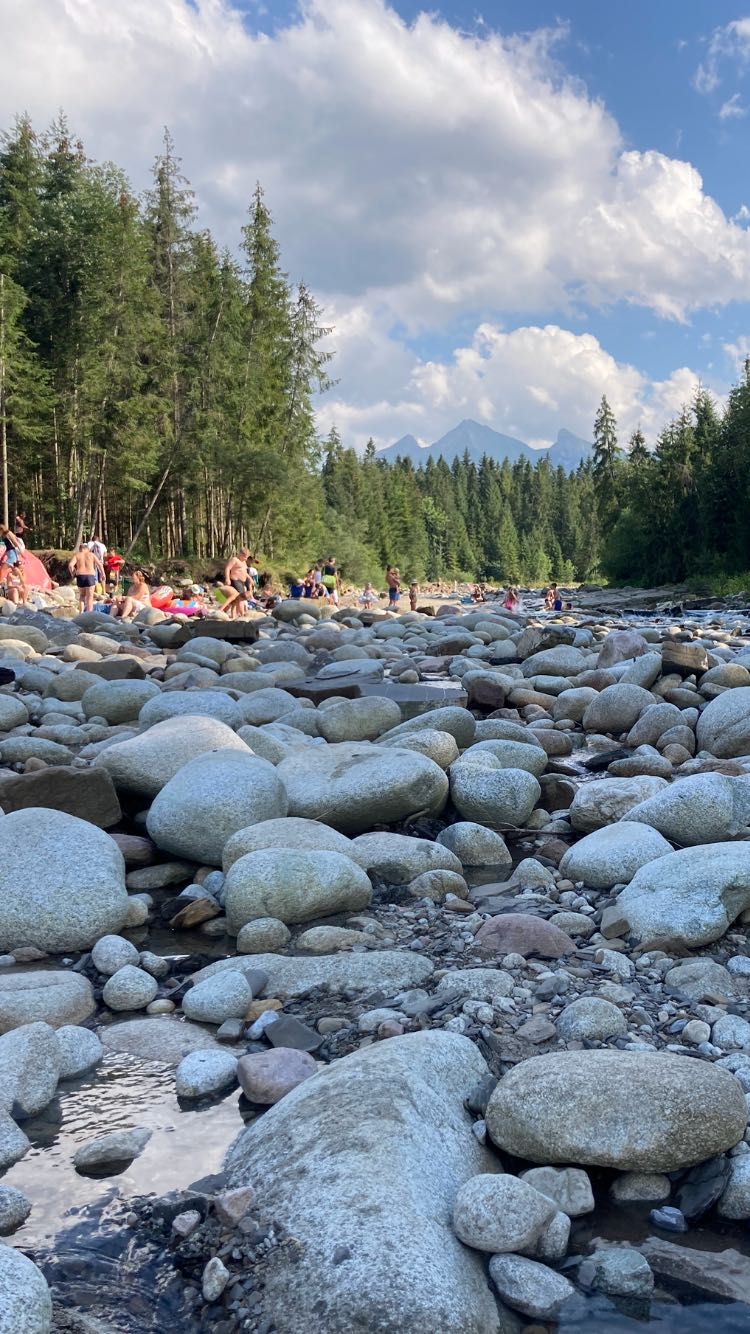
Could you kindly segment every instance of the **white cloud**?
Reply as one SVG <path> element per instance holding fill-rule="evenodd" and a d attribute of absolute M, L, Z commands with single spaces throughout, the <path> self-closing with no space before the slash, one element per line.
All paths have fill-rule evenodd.
<path fill-rule="evenodd" d="M 408 430 L 423 443 L 430 443 L 464 417 L 475 417 L 512 436 L 540 444 L 552 444 L 561 425 L 588 439 L 601 395 L 605 392 L 615 413 L 623 441 L 639 423 L 650 439 L 692 399 L 699 382 L 696 373 L 683 366 L 665 380 L 653 380 L 631 364 L 617 362 L 592 334 L 577 334 L 556 325 L 520 327 L 508 332 L 488 321 L 478 327 L 470 343 L 457 347 L 448 361 L 412 359 L 411 374 L 399 383 L 399 395 L 395 402 L 363 390 L 354 401 L 335 396 L 326 399 L 321 411 L 327 427 L 335 422 L 347 440 L 361 448 L 371 433 L 379 446 L 387 444 Z M 375 344 L 379 336 L 373 326 L 368 335 Z"/>
<path fill-rule="evenodd" d="M 171 127 L 207 222 L 223 241 L 235 242 L 256 178 L 265 186 L 290 275 L 305 274 L 336 326 L 338 384 L 325 411 L 362 438 L 411 430 L 427 440 L 466 414 L 529 437 L 547 439 L 562 424 L 588 435 L 593 407 L 608 383 L 625 416 L 644 412 L 688 372 L 675 372 L 661 392 L 633 367 L 618 366 L 592 337 L 556 329 L 500 331 L 501 316 L 535 318 L 540 310 L 566 311 L 576 324 L 585 306 L 627 301 L 681 321 L 694 309 L 750 298 L 750 234 L 708 195 L 694 166 L 654 151 L 625 151 L 617 121 L 556 61 L 561 28 L 508 38 L 482 24 L 479 35 L 460 32 L 432 13 L 406 24 L 383 0 L 301 0 L 298 15 L 268 35 L 249 31 L 231 0 L 4 0 L 0 117 L 6 123 L 24 107 L 43 126 L 64 106 L 92 155 L 122 162 L 141 186 L 165 124 Z M 414 358 L 402 336 L 480 326 L 448 362 Z M 738 53 L 750 48 L 750 20 L 739 20 L 713 37 L 705 60 L 709 82 L 730 38 Z M 531 346 L 540 357 L 530 365 L 523 351 Z"/>
<path fill-rule="evenodd" d="M 732 119 L 740 119 L 747 115 L 748 108 L 742 103 L 740 93 L 735 93 L 721 105 L 718 113 L 719 119 L 723 120 Z"/>
<path fill-rule="evenodd" d="M 714 30 L 708 43 L 705 60 L 699 64 L 694 76 L 693 83 L 699 93 L 710 94 L 716 90 L 722 81 L 722 68 L 726 63 L 742 70 L 750 63 L 750 17 L 742 17 Z"/>

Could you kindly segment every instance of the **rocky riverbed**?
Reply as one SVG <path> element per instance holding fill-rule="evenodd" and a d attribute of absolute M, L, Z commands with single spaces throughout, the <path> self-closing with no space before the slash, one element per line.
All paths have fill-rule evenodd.
<path fill-rule="evenodd" d="M 291 1334 L 305 1330 L 485 1334 L 551 1329 L 739 1329 L 750 1313 L 750 1130 L 750 618 L 743 608 L 512 616 L 494 602 L 476 609 L 439 603 L 405 615 L 290 603 L 245 624 L 216 618 L 195 626 L 148 611 L 132 625 L 73 613 L 63 591 L 45 612 L 0 607 L 0 1233 L 0 1334 L 181 1330 Z"/>

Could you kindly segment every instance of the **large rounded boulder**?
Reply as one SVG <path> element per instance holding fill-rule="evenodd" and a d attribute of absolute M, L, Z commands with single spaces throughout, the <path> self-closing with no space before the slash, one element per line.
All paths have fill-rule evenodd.
<path fill-rule="evenodd" d="M 221 866 L 223 849 L 230 836 L 248 825 L 286 816 L 288 804 L 286 790 L 273 765 L 248 753 L 231 750 L 222 750 L 199 756 L 184 765 L 156 796 L 147 816 L 147 831 L 160 849 L 200 862 Z"/>
<path fill-rule="evenodd" d="M 696 728 L 698 747 L 719 758 L 733 758 L 750 754 L 750 686 L 727 690 L 709 703 L 699 717 Z"/>
<path fill-rule="evenodd" d="M 7 951 L 26 944 L 51 953 L 88 949 L 102 935 L 119 932 L 127 915 L 124 859 L 113 838 L 90 823 L 54 809 L 31 808 L 11 813 L 0 820 L 0 950 Z"/>
<path fill-rule="evenodd" d="M 687 1168 L 732 1148 L 743 1136 L 748 1116 L 742 1087 L 732 1074 L 708 1063 L 660 1052 L 631 1052 L 615 1050 L 584 1050 L 552 1053 L 523 1061 L 502 1078 L 490 1098 L 485 1119 L 492 1142 L 502 1151 L 533 1162 L 601 1166 L 626 1171 L 661 1173 Z"/>
<path fill-rule="evenodd" d="M 450 769 L 450 788 L 453 804 L 464 820 L 474 822 L 495 830 L 524 825 L 541 795 L 541 788 L 537 778 L 526 770 L 502 767 L 492 754 L 485 753 L 486 764 L 473 760 L 458 760 Z"/>
<path fill-rule="evenodd" d="M 248 853 L 268 849 L 294 849 L 308 852 L 315 851 L 334 851 L 358 861 L 352 840 L 320 821 L 310 820 L 297 817 L 285 817 L 265 821 L 241 829 L 232 835 L 225 846 L 222 859 L 224 873 L 228 871 L 235 861 Z"/>
<path fill-rule="evenodd" d="M 108 771 L 117 787 L 149 796 L 155 796 L 184 764 L 205 753 L 221 750 L 236 750 L 248 755 L 250 748 L 231 728 L 216 718 L 190 714 L 174 716 L 154 725 L 139 735 L 107 747 L 94 762 Z"/>
<path fill-rule="evenodd" d="M 642 867 L 620 894 L 615 904 L 608 910 L 609 922 L 601 922 L 604 934 L 615 935 L 622 930 L 636 938 L 640 945 L 657 948 L 683 947 L 692 948 L 713 942 L 721 937 L 739 914 L 750 905 L 750 844 L 746 842 L 724 842 L 681 849 Z"/>
<path fill-rule="evenodd" d="M 627 884 L 641 867 L 672 852 L 671 844 L 655 829 L 625 821 L 591 832 L 567 851 L 560 862 L 560 870 L 564 876 L 574 881 L 580 881 L 595 889 L 606 890 L 619 883 Z"/>
<path fill-rule="evenodd" d="M 439 766 L 427 757 L 415 752 L 363 742 L 310 746 L 292 753 L 277 766 L 276 772 L 289 793 L 289 815 L 320 820 L 345 833 L 359 833 L 371 829 L 373 824 L 397 822 L 418 813 L 439 814 L 445 804 L 448 792 L 448 779 Z"/>
<path fill-rule="evenodd" d="M 249 921 L 271 917 L 288 924 L 294 924 L 341 912 L 358 911 L 370 905 L 371 885 L 367 874 L 363 868 L 341 853 L 329 851 L 308 852 L 290 849 L 266 849 L 246 854 L 233 863 L 227 875 L 225 890 L 225 905 L 230 932 L 236 933 Z"/>
<path fill-rule="evenodd" d="M 127 679 L 97 682 L 89 687 L 82 698 L 82 708 L 87 718 L 96 717 L 103 717 L 109 724 L 114 725 L 137 719 L 142 708 L 151 699 L 160 695 L 161 689 L 157 683 L 149 680 Z"/>
<path fill-rule="evenodd" d="M 729 776 L 710 772 L 695 775 L 678 780 L 659 793 L 634 807 L 628 813 L 629 822 L 640 822 L 659 831 L 667 838 L 683 846 L 692 846 L 725 841 L 745 831 L 750 821 L 750 778 Z"/>

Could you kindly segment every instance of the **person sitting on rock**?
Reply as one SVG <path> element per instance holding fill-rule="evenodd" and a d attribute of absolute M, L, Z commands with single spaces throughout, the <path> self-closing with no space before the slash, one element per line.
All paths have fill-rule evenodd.
<path fill-rule="evenodd" d="M 137 613 L 150 607 L 150 590 L 144 574 L 141 570 L 136 570 L 133 574 L 131 585 L 127 595 L 117 600 L 113 603 L 111 614 L 113 617 L 128 620 L 134 618 Z"/>

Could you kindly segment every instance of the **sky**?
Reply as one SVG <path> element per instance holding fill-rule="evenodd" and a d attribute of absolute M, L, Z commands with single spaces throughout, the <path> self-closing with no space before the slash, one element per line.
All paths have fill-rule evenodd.
<path fill-rule="evenodd" d="M 23 110 L 43 129 L 62 107 L 92 158 L 116 160 L 141 191 L 168 124 L 196 194 L 200 222 L 234 249 L 256 179 L 264 186 L 287 271 L 313 288 L 330 326 L 336 384 L 318 406 L 321 433 L 335 423 L 346 445 L 388 444 L 407 432 L 427 444 L 467 416 L 536 445 L 550 444 L 563 427 L 587 439 L 603 392 L 615 410 L 623 443 L 639 424 L 650 443 L 702 383 L 723 399 L 750 349 L 750 0 L 629 0 L 629 4 L 584 0 L 449 0 L 428 9 L 408 0 L 0 0 L 3 59 L 0 124 L 8 128 Z"/>

